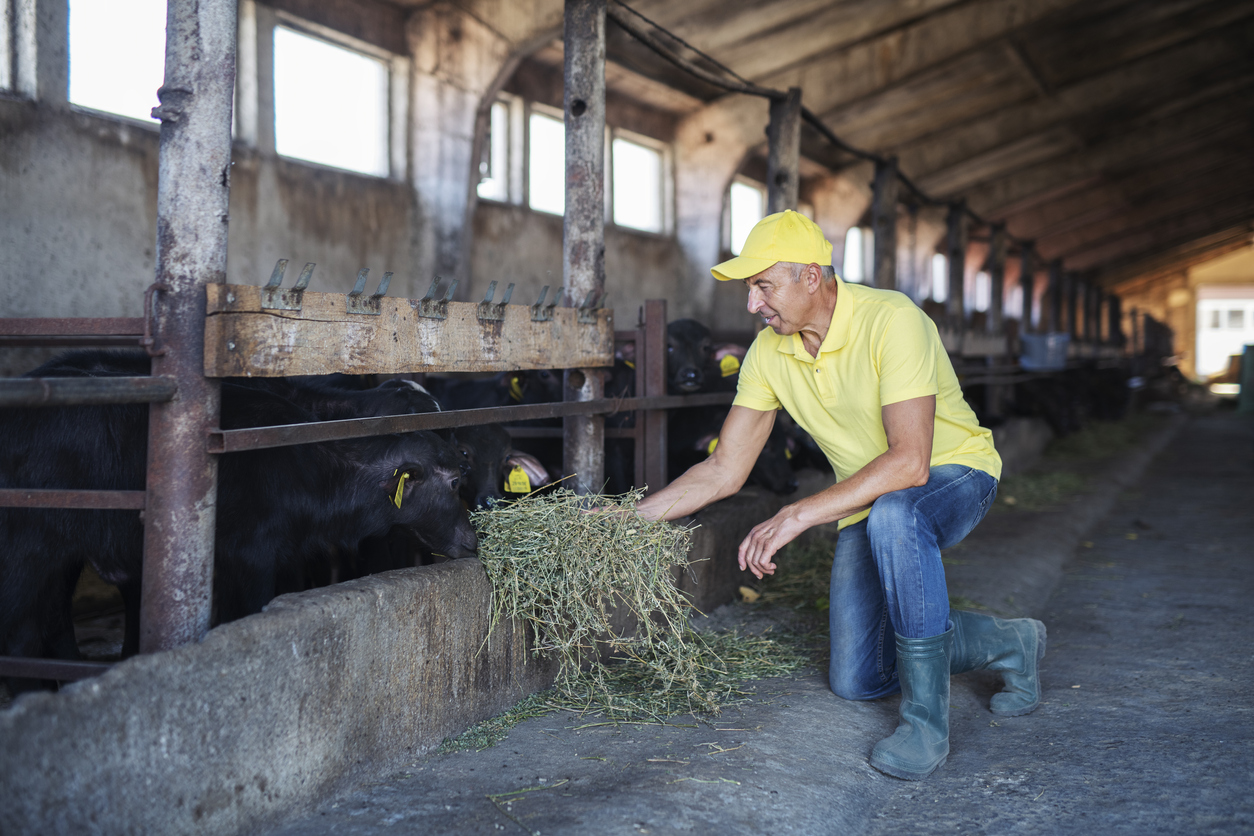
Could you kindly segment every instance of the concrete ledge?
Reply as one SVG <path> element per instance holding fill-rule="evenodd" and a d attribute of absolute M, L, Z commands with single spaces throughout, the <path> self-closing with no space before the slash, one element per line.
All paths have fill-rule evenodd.
<path fill-rule="evenodd" d="M 0 833 L 230 834 L 248 832 L 310 806 L 323 796 L 411 761 L 447 737 L 550 684 L 553 670 L 527 656 L 521 629 L 505 623 L 484 647 L 489 623 L 490 586 L 478 561 L 457 562 L 387 574 L 277 599 L 264 613 L 215 629 L 201 644 L 127 661 L 100 678 L 79 683 L 56 694 L 28 694 L 0 716 Z"/>

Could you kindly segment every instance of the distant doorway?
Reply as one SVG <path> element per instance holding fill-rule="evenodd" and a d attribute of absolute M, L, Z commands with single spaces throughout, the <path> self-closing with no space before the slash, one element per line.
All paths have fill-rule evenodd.
<path fill-rule="evenodd" d="M 1196 374 L 1201 379 L 1228 369 L 1230 355 L 1242 353 L 1245 345 L 1254 343 L 1254 284 L 1198 287 L 1197 316 Z"/>

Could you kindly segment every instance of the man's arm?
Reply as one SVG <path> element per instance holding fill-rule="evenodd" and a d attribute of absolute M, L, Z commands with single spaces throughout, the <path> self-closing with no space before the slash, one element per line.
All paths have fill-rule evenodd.
<path fill-rule="evenodd" d="M 691 468 L 664 489 L 652 494 L 637 505 L 637 513 L 649 520 L 672 520 L 689 515 L 714 502 L 738 491 L 745 481 L 769 437 L 776 415 L 775 411 L 761 411 L 733 405 L 720 433 L 718 444 L 709 458 Z"/>
<path fill-rule="evenodd" d="M 868 463 L 853 475 L 822 492 L 786 506 L 770 519 L 755 527 L 741 545 L 739 551 L 739 568 L 751 570 L 759 579 L 777 568 L 770 558 L 783 546 L 811 527 L 839 520 L 869 508 L 876 499 L 889 492 L 926 484 L 929 476 L 935 416 L 935 396 L 927 396 L 899 402 L 882 407 L 882 418 L 889 449 Z"/>

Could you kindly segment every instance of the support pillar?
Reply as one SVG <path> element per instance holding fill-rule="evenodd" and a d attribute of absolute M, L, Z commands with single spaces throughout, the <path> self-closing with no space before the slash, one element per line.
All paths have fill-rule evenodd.
<path fill-rule="evenodd" d="M 946 306 L 950 327 L 959 330 L 965 330 L 965 265 L 968 233 L 965 203 L 960 201 L 949 205 L 947 217 L 947 247 L 949 282 Z"/>
<path fill-rule="evenodd" d="M 563 230 L 563 278 L 568 304 L 579 305 L 592 293 L 598 300 L 604 295 L 605 267 L 604 215 L 605 77 L 606 0 L 566 0 L 564 14 L 565 211 Z M 562 466 L 567 474 L 573 474 L 572 489 L 581 494 L 600 493 L 604 482 L 604 416 L 570 416 L 563 420 L 564 457 Z M 565 399 L 585 402 L 603 397 L 603 378 L 597 369 L 573 369 L 565 371 Z"/>
<path fill-rule="evenodd" d="M 987 263 L 991 290 L 989 308 L 986 319 L 986 330 L 992 334 L 1000 334 L 1003 330 L 1004 295 L 1005 289 L 1005 265 L 1007 252 L 1007 239 L 1004 224 L 993 224 L 991 230 L 990 245 Z"/>
<path fill-rule="evenodd" d="M 1081 295 L 1079 276 L 1074 272 L 1067 272 L 1065 276 L 1066 297 L 1065 295 L 1067 330 L 1071 337 L 1072 342 L 1078 341 L 1082 335 L 1079 325 L 1079 299 Z"/>
<path fill-rule="evenodd" d="M 885 161 L 877 161 L 873 186 L 872 218 L 873 240 L 873 258 L 871 276 L 873 286 L 886 289 L 897 289 L 897 207 L 900 181 L 898 177 L 897 161 L 895 157 Z"/>
<path fill-rule="evenodd" d="M 236 3 L 171 0 L 168 5 L 165 75 L 153 116 L 161 119 L 157 202 L 156 281 L 151 291 L 153 374 L 174 377 L 180 390 L 173 402 L 151 405 L 139 647 L 144 653 L 168 649 L 200 640 L 209 629 L 217 497 L 217 459 L 207 453 L 206 430 L 219 422 L 219 381 L 203 377 L 203 349 L 207 283 L 225 283 L 231 140 L 231 122 L 236 60 Z"/>
<path fill-rule="evenodd" d="M 771 99 L 768 129 L 767 214 L 772 214 L 789 209 L 796 210 L 799 196 L 799 174 L 801 119 L 801 89 L 794 87 L 789 89 L 784 99 Z"/>
<path fill-rule="evenodd" d="M 1125 336 L 1123 330 L 1123 321 L 1120 297 L 1112 294 L 1108 298 L 1108 339 L 1112 345 L 1122 348 L 1125 342 Z"/>
<path fill-rule="evenodd" d="M 1033 320 L 1035 288 L 1035 260 L 1032 248 L 1025 245 L 1021 251 L 1020 260 L 1020 285 L 1022 293 L 1022 304 L 1020 324 L 1020 334 L 1028 333 L 1033 331 Z"/>
<path fill-rule="evenodd" d="M 1062 259 L 1056 259 L 1050 262 L 1048 279 L 1049 315 L 1046 332 L 1061 332 L 1063 323 L 1063 303 L 1064 281 Z"/>

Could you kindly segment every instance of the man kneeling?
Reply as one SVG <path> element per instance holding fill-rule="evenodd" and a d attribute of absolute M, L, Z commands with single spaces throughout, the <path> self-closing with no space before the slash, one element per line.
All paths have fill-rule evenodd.
<path fill-rule="evenodd" d="M 736 397 L 713 455 L 637 505 L 637 512 L 649 519 L 684 517 L 740 489 L 769 436 L 777 410 L 782 407 L 813 436 L 831 462 L 839 481 L 829 489 L 788 506 L 752 530 L 739 549 L 739 565 L 760 577 L 774 572 L 773 554 L 808 528 L 839 520 L 840 533 L 832 567 L 830 681 L 833 692 L 847 699 L 875 699 L 901 690 L 900 723 L 894 734 L 874 746 L 869 763 L 883 773 L 910 780 L 922 779 L 946 762 L 951 673 L 982 669 L 1001 671 L 1006 689 L 992 697 L 993 713 L 1016 716 L 1034 711 L 1041 699 L 1036 667 L 1045 650 L 1045 625 L 1032 619 L 1005 619 L 950 609 L 940 550 L 960 542 L 983 518 L 995 497 L 1002 464 L 989 431 L 981 427 L 966 402 L 934 323 L 904 294 L 843 283 L 831 266 L 832 247 L 815 224 L 794 211 L 766 217 L 753 228 L 740 255 L 711 269 L 716 280 L 746 282 L 749 310 L 766 322 L 742 363 Z"/>

